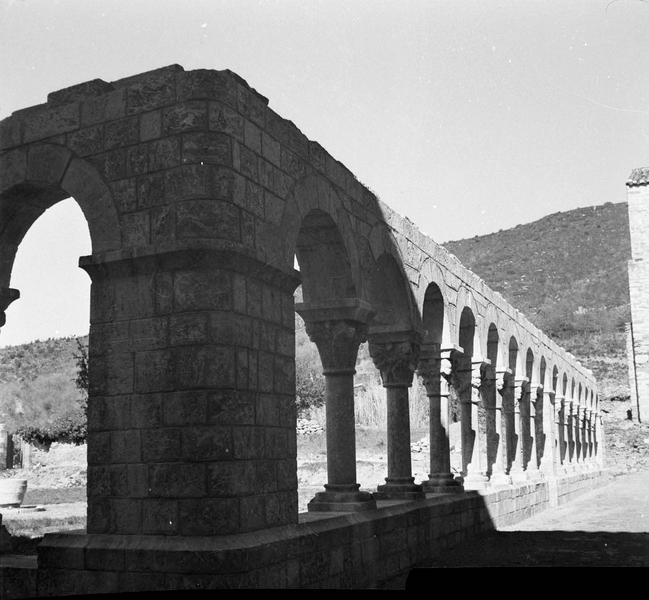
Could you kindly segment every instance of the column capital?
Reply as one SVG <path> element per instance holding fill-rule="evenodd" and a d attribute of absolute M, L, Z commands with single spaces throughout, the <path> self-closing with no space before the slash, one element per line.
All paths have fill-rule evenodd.
<path fill-rule="evenodd" d="M 410 330 L 408 331 L 388 331 L 378 332 L 372 331 L 369 336 L 369 350 L 375 366 L 379 369 L 384 387 L 394 387 L 411 386 L 414 372 L 417 367 L 419 356 L 421 340 L 421 333 Z"/>
<path fill-rule="evenodd" d="M 508 381 L 509 381 L 512 375 L 512 370 L 508 368 L 503 369 L 497 369 L 495 373 L 496 377 L 496 386 L 497 390 L 501 395 L 505 393 Z"/>
<path fill-rule="evenodd" d="M 491 360 L 486 358 L 473 358 L 471 362 L 471 384 L 473 388 L 478 389 L 482 386 L 485 373 L 486 369 L 491 365 Z"/>
<path fill-rule="evenodd" d="M 323 366 L 323 374 L 354 373 L 359 345 L 367 340 L 368 324 L 374 313 L 369 304 L 358 299 L 352 298 L 343 300 L 337 305 L 330 305 L 310 303 L 297 303 L 295 309 L 305 321 L 306 331 L 310 338 L 317 346 Z"/>
<path fill-rule="evenodd" d="M 530 380 L 526 377 L 518 377 L 514 379 L 514 384 L 515 400 L 520 399 L 523 394 L 527 392 L 529 388 L 529 384 Z"/>

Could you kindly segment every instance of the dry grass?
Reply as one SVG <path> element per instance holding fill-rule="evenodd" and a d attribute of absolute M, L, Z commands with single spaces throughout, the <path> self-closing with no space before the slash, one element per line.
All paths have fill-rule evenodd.
<path fill-rule="evenodd" d="M 355 411 L 355 422 L 357 426 L 380 430 L 385 430 L 387 423 L 387 413 L 386 392 L 382 386 L 358 386 L 355 391 L 354 405 Z M 428 426 L 429 418 L 429 405 L 423 384 L 416 377 L 410 390 L 410 419 L 411 429 L 423 429 Z M 324 427 L 326 420 L 325 406 L 317 407 L 306 412 L 303 416 L 316 422 Z"/>

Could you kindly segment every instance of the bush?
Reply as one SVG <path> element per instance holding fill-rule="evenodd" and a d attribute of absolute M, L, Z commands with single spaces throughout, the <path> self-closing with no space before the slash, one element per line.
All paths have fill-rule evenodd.
<path fill-rule="evenodd" d="M 47 447 L 54 442 L 81 444 L 85 442 L 87 435 L 87 356 L 85 348 L 77 340 L 79 352 L 75 357 L 77 361 L 76 372 L 72 371 L 42 374 L 28 380 L 10 382 L 0 387 L 0 418 L 8 428 L 29 443 Z"/>

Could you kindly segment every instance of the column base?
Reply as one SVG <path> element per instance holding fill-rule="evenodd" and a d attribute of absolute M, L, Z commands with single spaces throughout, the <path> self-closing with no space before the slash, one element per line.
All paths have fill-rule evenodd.
<path fill-rule="evenodd" d="M 512 485 L 512 480 L 510 476 L 501 471 L 492 473 L 492 474 L 489 480 L 490 487 L 494 488 L 501 487 L 508 487 Z"/>
<path fill-rule="evenodd" d="M 430 473 L 428 480 L 421 482 L 422 489 L 425 494 L 438 494 L 442 493 L 449 494 L 462 493 L 464 489 L 462 484 L 459 480 L 455 479 L 451 473 L 447 472 L 448 473 Z"/>
<path fill-rule="evenodd" d="M 386 484 L 377 486 L 377 492 L 372 494 L 375 500 L 401 499 L 406 500 L 416 500 L 426 498 L 421 485 L 414 484 L 414 477 L 398 479 L 386 478 Z"/>
<path fill-rule="evenodd" d="M 512 483 L 524 483 L 528 481 L 528 476 L 527 472 L 522 469 L 510 469 L 509 475 L 511 479 Z"/>
<path fill-rule="evenodd" d="M 484 489 L 487 487 L 488 477 L 482 473 L 468 473 L 464 478 L 464 486 L 465 490 L 473 490 Z"/>
<path fill-rule="evenodd" d="M 307 508 L 308 512 L 356 512 L 376 509 L 376 503 L 371 493 L 359 490 L 360 484 L 342 485 L 335 485 L 325 484 L 326 491 L 316 493 L 315 497 L 308 503 Z"/>

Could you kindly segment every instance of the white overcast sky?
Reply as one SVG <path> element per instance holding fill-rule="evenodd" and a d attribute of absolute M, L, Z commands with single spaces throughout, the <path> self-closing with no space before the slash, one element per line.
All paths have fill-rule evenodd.
<path fill-rule="evenodd" d="M 649 166 L 649 2 L 642 0 L 393 1 L 106 0 L 0 0 L 0 119 L 18 109 L 44 102 L 48 92 L 95 78 L 110 81 L 174 63 L 186 68 L 232 69 L 270 100 L 270 106 L 323 146 L 381 198 L 438 242 L 492 232 L 563 210 L 625 200 L 625 181 L 632 167 Z M 0 346 L 46 337 L 87 333 L 89 277 L 76 267 L 78 256 L 91 251 L 86 225 L 74 201 L 65 201 L 48 211 L 31 229 L 20 248 L 11 284 L 23 293 L 7 312 L 8 321 L 0 336 Z"/>

